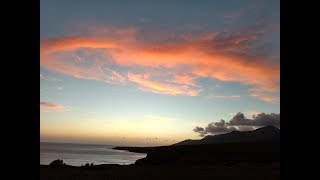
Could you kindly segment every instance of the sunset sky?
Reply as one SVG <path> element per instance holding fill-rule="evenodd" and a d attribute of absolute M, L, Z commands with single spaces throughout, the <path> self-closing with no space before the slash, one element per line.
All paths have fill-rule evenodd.
<path fill-rule="evenodd" d="M 229 122 L 239 111 L 249 118 L 260 113 L 280 113 L 280 5 L 278 0 L 195 0 L 191 1 L 177 0 L 104 0 L 71 0 L 67 1 L 57 0 L 41 0 L 40 29 L 41 44 L 40 57 L 40 107 L 41 141 L 109 144 L 120 145 L 160 145 L 171 144 L 186 139 L 200 139 L 199 133 L 192 131 L 196 126 L 204 127 L 213 122 L 218 122 L 223 119 Z"/>

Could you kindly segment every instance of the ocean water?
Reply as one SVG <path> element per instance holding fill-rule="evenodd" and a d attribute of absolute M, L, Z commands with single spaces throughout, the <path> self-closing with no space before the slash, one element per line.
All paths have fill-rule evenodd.
<path fill-rule="evenodd" d="M 133 164 L 137 160 L 146 157 L 146 154 L 139 153 L 135 153 L 121 150 L 117 150 L 111 149 L 115 146 L 103 145 L 80 144 L 60 143 L 56 143 L 40 142 L 40 164 L 46 165 L 50 164 L 53 160 L 62 159 L 66 164 L 75 166 L 79 166 L 83 165 L 87 163 L 94 163 L 95 165 L 102 164 L 122 164 L 120 165 L 129 164 Z"/>

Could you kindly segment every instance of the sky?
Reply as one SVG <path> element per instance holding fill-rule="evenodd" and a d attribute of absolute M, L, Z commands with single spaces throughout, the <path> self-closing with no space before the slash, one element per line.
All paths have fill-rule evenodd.
<path fill-rule="evenodd" d="M 207 133 L 215 134 L 211 131 L 203 131 L 202 127 L 220 126 L 224 120 L 223 126 L 228 125 L 239 117 L 260 122 L 266 122 L 263 118 L 279 118 L 270 113 L 280 114 L 280 2 L 276 0 L 230 0 L 226 1 L 214 0 L 151 0 L 110 0 L 106 1 L 98 0 L 87 1 L 83 0 L 41 0 L 40 5 L 40 141 L 144 146 L 172 144 L 187 139 L 198 139 Z M 251 116 L 261 114 L 257 118 Z"/>

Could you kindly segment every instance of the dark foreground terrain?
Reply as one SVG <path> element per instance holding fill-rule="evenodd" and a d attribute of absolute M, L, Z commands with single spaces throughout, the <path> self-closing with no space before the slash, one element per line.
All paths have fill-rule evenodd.
<path fill-rule="evenodd" d="M 119 147 L 114 149 L 123 149 L 135 152 L 147 152 L 148 154 L 146 158 L 138 160 L 132 165 L 98 165 L 86 167 L 76 167 L 68 166 L 56 167 L 40 165 L 40 180 L 57 179 L 61 180 L 65 179 L 94 180 L 108 180 L 137 179 L 141 180 L 176 179 L 216 179 L 221 180 L 228 179 L 247 180 L 252 179 L 263 180 L 268 179 L 273 180 L 280 179 L 280 142 L 250 142 L 248 143 L 234 143 L 218 144 L 171 146 L 166 146 L 149 148 Z"/>
<path fill-rule="evenodd" d="M 65 165 L 61 161 L 57 161 L 57 164 L 47 165 L 40 165 L 40 180 L 64 180 L 66 179 L 79 180 L 142 180 L 179 179 L 186 180 L 190 179 L 194 180 L 203 179 L 228 180 L 236 179 L 239 180 L 275 180 L 280 179 L 280 129 L 270 126 L 266 126 L 253 131 L 241 132 L 235 131 L 221 135 L 207 136 L 200 140 L 186 140 L 170 146 L 150 147 L 116 147 L 113 149 L 124 150 L 140 153 L 147 153 L 146 158 L 140 159 L 131 165 L 96 165 L 80 167 L 76 167 Z"/>
<path fill-rule="evenodd" d="M 233 165 L 226 165 L 195 166 L 148 166 L 144 167 L 131 165 L 121 167 L 117 166 L 91 169 L 73 168 L 51 168 L 44 166 L 40 166 L 40 180 L 46 180 L 50 179 L 55 180 L 65 180 L 69 179 L 88 180 L 151 180 L 182 179 L 180 180 L 189 179 L 197 180 L 200 179 L 209 179 L 226 180 L 235 179 L 240 180 L 244 179 L 249 180 L 249 179 L 264 180 L 275 180 L 280 179 L 280 167 L 279 163 L 262 163 L 258 164 L 254 163 L 240 163 Z"/>

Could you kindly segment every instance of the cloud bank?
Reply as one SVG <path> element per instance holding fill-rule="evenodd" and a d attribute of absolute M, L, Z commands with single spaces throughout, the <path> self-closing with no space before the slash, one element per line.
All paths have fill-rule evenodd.
<path fill-rule="evenodd" d="M 256 128 L 271 125 L 280 128 L 280 113 L 278 114 L 273 113 L 269 114 L 262 113 L 255 115 L 253 115 L 251 119 L 246 118 L 244 114 L 240 112 L 238 112 L 232 119 L 227 122 L 225 120 L 221 120 L 218 122 L 211 123 L 207 125 L 208 126 L 204 128 L 202 127 L 198 127 L 198 126 L 193 129 L 193 131 L 199 133 L 199 135 L 203 137 L 204 136 L 208 134 L 221 134 L 226 133 L 237 130 L 238 131 L 250 131 L 255 129 Z"/>
<path fill-rule="evenodd" d="M 250 87 L 248 90 L 249 95 L 267 102 L 272 102 L 278 100 L 280 68 L 278 64 L 271 63 L 262 56 L 254 55 L 251 51 L 255 47 L 253 42 L 258 39 L 264 33 L 263 29 L 241 32 L 207 32 L 195 34 L 167 32 L 164 33 L 154 32 L 160 36 L 145 35 L 139 28 L 122 28 L 98 27 L 87 36 L 63 37 L 59 37 L 41 40 L 41 66 L 49 70 L 78 78 L 101 81 L 108 83 L 119 84 L 123 85 L 132 82 L 136 84 L 138 89 L 155 93 L 175 95 L 197 96 L 203 89 L 195 82 L 200 78 L 210 78 L 228 82 L 233 82 L 247 85 Z M 161 70 L 171 73 L 158 75 Z M 134 72 L 135 69 L 140 69 L 140 72 Z"/>

